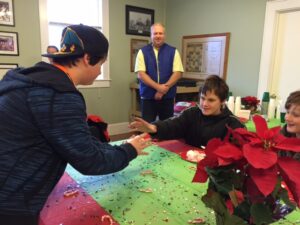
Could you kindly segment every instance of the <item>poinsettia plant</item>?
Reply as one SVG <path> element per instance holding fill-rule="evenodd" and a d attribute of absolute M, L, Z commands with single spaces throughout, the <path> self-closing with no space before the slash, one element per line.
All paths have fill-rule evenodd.
<path fill-rule="evenodd" d="M 249 109 L 254 112 L 256 111 L 258 106 L 259 106 L 260 100 L 258 99 L 254 96 L 248 96 L 241 98 L 241 102 L 243 106 L 244 104 L 245 109 Z"/>
<path fill-rule="evenodd" d="M 281 218 L 300 205 L 300 162 L 292 157 L 300 151 L 300 139 L 294 138 L 287 138 L 280 133 L 281 126 L 269 129 L 268 130 L 267 123 L 263 117 L 256 115 L 252 118 L 256 128 L 256 132 L 251 132 L 243 128 L 233 130 L 229 128 L 228 134 L 224 140 L 221 140 L 216 138 L 209 141 L 206 147 L 206 157 L 198 163 L 196 172 L 193 181 L 204 183 L 209 179 L 209 183 L 207 193 L 202 197 L 202 201 L 209 207 L 215 211 L 217 224 L 269 224 Z"/>
<path fill-rule="evenodd" d="M 260 101 L 259 99 L 258 99 L 254 96 L 248 96 L 241 98 L 241 101 L 243 105 L 248 106 L 253 106 L 257 107 L 259 105 Z"/>

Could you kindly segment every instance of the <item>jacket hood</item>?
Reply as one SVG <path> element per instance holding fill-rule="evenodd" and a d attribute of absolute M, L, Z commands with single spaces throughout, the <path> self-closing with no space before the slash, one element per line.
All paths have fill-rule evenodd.
<path fill-rule="evenodd" d="M 33 87 L 42 86 L 54 89 L 59 92 L 77 92 L 76 88 L 65 73 L 56 67 L 50 64 L 44 62 L 40 62 L 32 67 L 26 68 L 18 68 L 8 71 L 0 82 L 0 94 L 3 94 L 12 90 Z"/>

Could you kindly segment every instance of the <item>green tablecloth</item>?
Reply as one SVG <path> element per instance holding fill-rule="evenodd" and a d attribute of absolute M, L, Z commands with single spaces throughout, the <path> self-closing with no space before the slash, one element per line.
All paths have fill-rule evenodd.
<path fill-rule="evenodd" d="M 122 225 L 132 224 L 139 225 L 149 224 L 156 225 L 181 225 L 188 224 L 188 221 L 195 218 L 204 218 L 207 224 L 211 225 L 215 224 L 214 213 L 210 209 L 205 207 L 201 200 L 201 196 L 206 192 L 207 184 L 193 183 L 191 181 L 194 175 L 196 164 L 190 163 L 181 159 L 179 155 L 165 150 L 157 146 L 150 146 L 146 151 L 150 153 L 148 156 L 140 156 L 135 160 L 133 160 L 127 168 L 120 172 L 111 175 L 99 176 L 86 176 L 82 175 L 68 165 L 67 171 L 78 183 L 83 188 Z M 297 220 L 300 216 L 299 210 L 290 215 L 287 220 L 276 224 L 296 224 Z M 146 170 L 151 170 L 153 174 L 143 176 L 140 173 Z M 151 188 L 154 192 L 150 193 L 141 192 L 140 189 Z"/>
<path fill-rule="evenodd" d="M 183 160 L 176 154 L 165 150 L 157 146 L 152 146 L 147 148 L 148 156 L 140 156 L 135 160 L 133 160 L 127 168 L 120 172 L 111 175 L 99 176 L 83 176 L 71 167 L 67 167 L 67 172 L 103 207 L 121 224 L 133 224 L 138 225 L 149 224 L 158 225 L 162 224 L 177 225 L 188 224 L 188 220 L 201 217 L 207 221 L 207 224 L 214 224 L 214 216 L 211 211 L 205 207 L 200 198 L 206 191 L 206 184 L 193 183 L 191 182 L 195 172 L 191 167 L 196 168 L 196 164 L 190 163 Z M 142 176 L 141 172 L 147 170 L 152 170 L 153 174 Z M 154 191 L 150 193 L 141 192 L 140 189 L 150 188 Z"/>
<path fill-rule="evenodd" d="M 283 125 L 280 121 L 281 120 L 276 119 L 272 119 L 267 122 L 268 123 L 268 127 L 270 128 Z M 246 128 L 250 131 L 255 132 L 255 126 L 252 120 L 250 120 L 246 123 L 245 124 Z"/>

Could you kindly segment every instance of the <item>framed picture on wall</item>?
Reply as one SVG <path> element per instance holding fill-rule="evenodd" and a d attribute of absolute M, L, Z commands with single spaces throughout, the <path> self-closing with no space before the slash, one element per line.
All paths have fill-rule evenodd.
<path fill-rule="evenodd" d="M 13 26 L 15 25 L 14 20 L 14 15 L 13 0 L 0 0 L 0 25 Z"/>
<path fill-rule="evenodd" d="M 149 43 L 149 41 L 144 39 L 131 39 L 130 51 L 131 67 L 131 72 L 134 72 L 135 62 L 137 54 L 139 50 L 140 49 Z"/>
<path fill-rule="evenodd" d="M 149 9 L 138 7 L 127 5 L 126 6 L 126 34 L 138 35 L 145 36 L 150 36 L 150 28 L 151 26 L 154 22 L 154 11 L 153 9 Z"/>
<path fill-rule="evenodd" d="M 19 67 L 18 66 L 18 64 L 6 63 L 0 63 L 0 80 L 1 80 L 8 70 L 15 68 Z"/>
<path fill-rule="evenodd" d="M 18 34 L 15 32 L 8 32 L 0 31 L 0 55 L 19 55 L 18 44 Z"/>
<path fill-rule="evenodd" d="M 208 75 L 217 75 L 226 80 L 227 64 L 229 47 L 230 33 L 219 33 L 217 34 L 207 34 L 201 35 L 183 36 L 182 41 L 182 59 L 185 70 L 183 77 L 187 78 L 191 78 L 200 80 L 204 80 Z"/>

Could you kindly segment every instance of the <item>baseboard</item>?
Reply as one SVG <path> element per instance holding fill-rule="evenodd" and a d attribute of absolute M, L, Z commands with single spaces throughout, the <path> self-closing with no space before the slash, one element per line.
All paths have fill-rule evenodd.
<path fill-rule="evenodd" d="M 116 135 L 120 134 L 129 133 L 130 131 L 130 129 L 128 127 L 129 123 L 127 122 L 124 122 L 122 123 L 109 124 L 108 126 L 108 129 L 109 135 Z"/>

